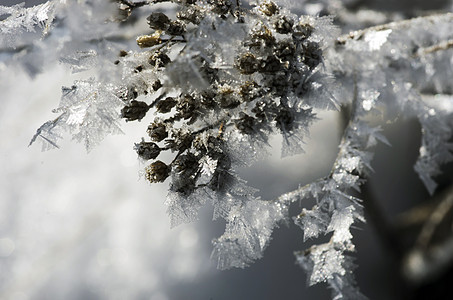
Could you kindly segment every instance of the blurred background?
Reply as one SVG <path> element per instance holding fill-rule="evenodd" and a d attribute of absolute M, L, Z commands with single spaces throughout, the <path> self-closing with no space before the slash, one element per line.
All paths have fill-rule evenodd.
<path fill-rule="evenodd" d="M 62 86 L 70 86 L 77 77 L 57 62 L 47 65 L 43 73 L 32 77 L 23 69 L 0 61 L 0 299 L 145 299 L 156 300 L 191 299 L 330 299 L 330 291 L 324 286 L 307 287 L 305 273 L 295 263 L 293 252 L 309 247 L 310 243 L 302 243 L 302 231 L 290 221 L 274 231 L 273 238 L 262 259 L 245 269 L 218 271 L 210 258 L 211 240 L 223 234 L 223 222 L 213 222 L 211 207 L 203 208 L 198 221 L 171 229 L 164 204 L 167 184 L 150 185 L 139 177 L 142 168 L 132 145 L 142 137 L 144 123 L 121 123 L 125 135 L 110 136 L 87 155 L 84 146 L 65 139 L 60 150 L 43 152 L 38 144 L 28 147 L 30 139 L 41 124 L 55 117 L 50 110 L 58 106 Z M 341 133 L 341 117 L 337 112 L 319 114 L 320 121 L 314 125 L 303 155 L 280 159 L 280 139 L 273 140 L 273 153 L 269 159 L 240 172 L 241 176 L 260 191 L 261 198 L 270 199 L 328 174 L 336 155 Z M 384 127 L 384 133 L 393 146 L 378 145 L 372 167 L 376 170 L 366 188 L 375 198 L 385 216 L 390 220 L 429 196 L 412 168 L 417 156 L 420 143 L 419 125 L 412 119 Z M 357 249 L 357 263 L 356 278 L 363 293 L 373 299 L 424 299 L 423 287 L 409 287 L 401 280 L 399 265 L 379 235 L 379 224 L 370 222 L 358 225 L 353 234 Z M 364 1 L 344 1 L 360 7 L 379 8 L 384 14 L 413 12 L 412 8 L 419 10 L 445 9 L 449 4 L 445 1 L 422 2 Z M 440 283 L 428 299 L 451 299 L 447 292 L 451 277 L 447 272 L 432 281 Z M 296 203 L 291 209 L 292 216 L 311 203 Z M 19 2 L 2 0 L 2 6 Z M 26 1 L 27 6 L 40 1 Z"/>

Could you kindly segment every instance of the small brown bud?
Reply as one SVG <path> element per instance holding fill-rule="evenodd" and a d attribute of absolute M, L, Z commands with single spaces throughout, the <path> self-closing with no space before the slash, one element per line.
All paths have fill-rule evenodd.
<path fill-rule="evenodd" d="M 270 1 L 266 2 L 265 2 L 260 5 L 260 11 L 267 16 L 271 16 L 279 12 L 279 8 L 278 7 L 274 2 Z"/>
<path fill-rule="evenodd" d="M 150 56 L 149 61 L 150 64 L 156 67 L 163 67 L 167 64 L 171 62 L 171 60 L 168 55 L 164 53 L 159 51 Z"/>
<path fill-rule="evenodd" d="M 173 107 L 177 104 L 177 101 L 172 97 L 168 97 L 163 100 L 159 101 L 156 106 L 158 112 L 161 113 L 166 113 L 170 112 Z"/>
<path fill-rule="evenodd" d="M 151 35 L 144 35 L 137 37 L 136 41 L 139 47 L 142 48 L 152 47 L 161 43 L 162 42 L 160 38 L 161 34 L 161 32 L 159 31 L 157 31 Z"/>
<path fill-rule="evenodd" d="M 145 116 L 149 109 L 149 107 L 147 103 L 140 101 L 132 100 L 129 105 L 126 106 L 122 108 L 121 113 L 122 118 L 124 118 L 128 121 L 140 120 Z"/>
<path fill-rule="evenodd" d="M 246 74 L 247 75 L 252 74 L 258 70 L 258 66 L 259 62 L 255 55 L 249 52 L 247 52 L 239 57 L 236 62 L 236 65 L 242 74 Z"/>
<path fill-rule="evenodd" d="M 148 15 L 147 20 L 149 25 L 152 29 L 159 30 L 165 30 L 170 22 L 170 20 L 164 13 L 160 12 L 154 12 L 149 16 Z"/>
<path fill-rule="evenodd" d="M 147 132 L 153 141 L 158 142 L 162 141 L 163 140 L 168 137 L 168 134 L 167 129 L 164 123 L 155 121 L 148 126 Z"/>
<path fill-rule="evenodd" d="M 274 23 L 274 27 L 277 32 L 281 34 L 287 34 L 291 32 L 294 24 L 294 20 L 286 16 L 282 16 L 277 19 L 278 20 Z"/>
<path fill-rule="evenodd" d="M 144 159 L 146 160 L 155 159 L 160 154 L 161 150 L 159 146 L 155 143 L 142 141 L 142 142 L 135 144 L 134 148 L 139 156 Z"/>
<path fill-rule="evenodd" d="M 154 162 L 145 169 L 145 178 L 151 183 L 163 182 L 170 175 L 171 167 L 159 160 Z"/>
<path fill-rule="evenodd" d="M 168 29 L 165 31 L 170 35 L 176 36 L 179 35 L 183 35 L 186 29 L 184 23 L 183 23 L 179 21 L 172 21 L 169 25 Z"/>

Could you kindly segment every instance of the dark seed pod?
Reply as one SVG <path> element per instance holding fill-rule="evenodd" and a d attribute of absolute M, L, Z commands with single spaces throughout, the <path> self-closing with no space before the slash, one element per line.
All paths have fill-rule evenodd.
<path fill-rule="evenodd" d="M 256 119 L 244 113 L 240 113 L 240 118 L 237 120 L 235 120 L 235 125 L 236 127 L 241 133 L 246 134 L 251 134 L 255 132 Z"/>
<path fill-rule="evenodd" d="M 310 24 L 300 22 L 294 27 L 293 34 L 292 34 L 294 38 L 301 40 L 304 40 L 311 36 L 312 33 L 314 29 L 313 28 Z"/>
<path fill-rule="evenodd" d="M 178 103 L 176 107 L 177 111 L 178 111 L 183 119 L 190 119 L 196 117 L 198 114 L 197 108 L 198 108 L 197 102 L 192 96 L 188 94 L 183 94 L 185 95 L 181 95 Z"/>
<path fill-rule="evenodd" d="M 237 68 L 239 69 L 242 74 L 246 74 L 247 75 L 252 74 L 257 71 L 258 71 L 258 68 L 259 62 L 255 55 L 249 52 L 246 53 L 238 57 L 236 63 Z"/>
<path fill-rule="evenodd" d="M 322 51 L 319 47 L 319 44 L 315 42 L 308 42 L 303 44 L 303 51 L 304 55 L 303 57 L 303 61 L 306 65 L 312 69 L 316 67 L 322 60 Z"/>
<path fill-rule="evenodd" d="M 274 24 L 274 27 L 277 32 L 281 34 L 287 34 L 291 32 L 294 24 L 294 20 L 286 16 L 282 16 L 278 18 Z"/>
<path fill-rule="evenodd" d="M 173 151 L 183 151 L 191 147 L 193 139 L 193 135 L 190 132 L 179 129 L 173 129 L 171 133 L 171 139 L 168 139 L 164 142 L 166 142 L 166 146 L 172 150 Z"/>
<path fill-rule="evenodd" d="M 279 59 L 275 56 L 271 55 L 260 61 L 259 70 L 262 73 L 269 74 L 273 74 L 281 70 L 282 70 L 283 65 Z"/>
<path fill-rule="evenodd" d="M 163 100 L 159 101 L 156 106 L 158 112 L 161 113 L 166 113 L 170 112 L 173 107 L 177 104 L 177 101 L 172 97 L 168 97 Z"/>
<path fill-rule="evenodd" d="M 256 118 L 262 122 L 265 122 L 272 119 L 277 113 L 277 107 L 274 101 L 257 101 L 254 108 L 253 107 L 252 112 L 255 114 Z"/>
<path fill-rule="evenodd" d="M 259 10 L 264 14 L 267 16 L 271 16 L 276 14 L 279 12 L 279 8 L 278 7 L 274 2 L 270 1 L 269 1 L 261 4 Z"/>
<path fill-rule="evenodd" d="M 145 168 L 145 178 L 151 183 L 163 182 L 170 175 L 171 167 L 159 160 L 152 163 L 152 164 Z"/>
<path fill-rule="evenodd" d="M 121 113 L 121 117 L 126 119 L 128 121 L 140 120 L 145 116 L 149 109 L 149 105 L 144 102 L 140 101 L 132 100 L 130 104 L 122 108 Z"/>
<path fill-rule="evenodd" d="M 201 105 L 203 108 L 211 110 L 215 108 L 216 107 L 215 96 L 217 95 L 215 91 L 211 90 L 205 90 L 201 92 L 201 97 L 200 101 Z"/>
<path fill-rule="evenodd" d="M 160 12 L 153 12 L 149 17 L 148 15 L 147 20 L 149 25 L 152 29 L 159 30 L 165 30 L 168 26 L 170 22 L 170 20 L 164 13 Z"/>
<path fill-rule="evenodd" d="M 289 61 L 294 56 L 296 48 L 293 42 L 294 41 L 292 41 L 288 39 L 287 39 L 279 41 L 275 46 L 274 49 L 274 55 L 283 60 Z"/>
<path fill-rule="evenodd" d="M 122 57 L 124 57 L 128 55 L 128 52 L 124 50 L 122 50 L 119 52 L 119 56 Z"/>
<path fill-rule="evenodd" d="M 269 47 L 270 46 L 274 45 L 276 40 L 271 31 L 266 26 L 262 25 L 262 26 L 258 28 L 253 30 L 253 32 L 251 36 L 251 46 L 258 46 L 264 43 L 264 45 Z"/>
<path fill-rule="evenodd" d="M 283 96 L 288 93 L 288 89 L 289 81 L 290 78 L 288 74 L 282 72 L 274 75 L 275 76 L 270 77 L 267 83 L 267 86 L 270 87 L 271 91 L 275 92 L 278 96 Z"/>
<path fill-rule="evenodd" d="M 221 108 L 234 108 L 240 105 L 240 101 L 238 97 L 234 94 L 234 90 L 228 87 L 224 88 L 220 88 L 218 93 L 215 99 Z"/>
<path fill-rule="evenodd" d="M 148 126 L 147 132 L 151 139 L 156 142 L 159 142 L 163 140 L 168 137 L 168 134 L 167 129 L 165 124 L 159 121 L 155 121 Z"/>
<path fill-rule="evenodd" d="M 183 154 L 178 157 L 175 161 L 174 163 L 176 167 L 176 171 L 183 174 L 187 176 L 194 175 L 198 171 L 199 167 L 198 160 L 196 156 L 193 153 L 189 152 L 187 154 Z"/>
<path fill-rule="evenodd" d="M 174 36 L 183 35 L 186 29 L 184 23 L 183 23 L 179 21 L 174 21 L 170 22 L 169 26 L 166 31 L 167 33 L 168 34 Z"/>
<path fill-rule="evenodd" d="M 152 89 L 155 91 L 159 90 L 163 85 L 162 84 L 160 80 L 156 80 L 152 85 Z"/>
<path fill-rule="evenodd" d="M 161 33 L 160 31 L 156 31 L 154 34 L 150 35 L 144 35 L 137 37 L 136 41 L 138 46 L 141 48 L 153 47 L 161 43 L 162 41 L 160 37 Z"/>
<path fill-rule="evenodd" d="M 229 13 L 232 8 L 232 4 L 230 0 L 208 0 L 208 3 L 212 5 L 213 5 L 213 7 L 212 11 L 217 14 L 220 15 L 225 15 Z"/>
<path fill-rule="evenodd" d="M 164 53 L 159 51 L 150 56 L 149 61 L 149 62 L 152 66 L 159 67 L 163 67 L 166 65 L 171 62 L 171 60 L 168 55 Z"/>
<path fill-rule="evenodd" d="M 249 102 L 255 99 L 261 95 L 259 88 L 259 85 L 254 81 L 246 81 L 242 86 L 241 84 L 239 95 L 240 93 L 240 95 L 244 101 Z"/>
<path fill-rule="evenodd" d="M 148 160 L 157 158 L 161 151 L 160 147 L 155 143 L 142 141 L 143 142 L 137 143 L 136 143 L 134 148 L 139 156 L 143 159 Z"/>
<path fill-rule="evenodd" d="M 203 15 L 199 8 L 196 6 L 190 6 L 185 9 L 177 13 L 177 18 L 184 21 L 190 22 L 197 25 L 200 24 L 201 20 L 203 19 Z"/>

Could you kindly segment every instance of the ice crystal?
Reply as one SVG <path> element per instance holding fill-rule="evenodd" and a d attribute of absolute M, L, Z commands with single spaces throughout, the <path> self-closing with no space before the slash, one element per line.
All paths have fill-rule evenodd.
<path fill-rule="evenodd" d="M 5 15 L 8 17 L 1 21 L 0 32 L 0 41 L 10 47 L 15 47 L 18 36 L 26 32 L 35 32 L 37 27 L 41 28 L 43 32 L 43 35 L 47 34 L 50 26 L 55 17 L 55 1 L 47 1 L 45 3 L 27 8 L 23 7 L 25 3 L 18 4 L 10 7 L 4 6 L 0 6 L 0 16 Z"/>
<path fill-rule="evenodd" d="M 43 148 L 49 147 L 48 143 L 54 147 L 58 147 L 57 141 L 61 136 L 61 132 L 68 132 L 72 134 L 72 138 L 85 144 L 87 151 L 91 150 L 98 143 L 107 135 L 112 134 L 117 134 L 121 132 L 118 122 L 120 118 L 117 109 L 123 105 L 122 101 L 116 96 L 114 87 L 110 86 L 105 86 L 94 80 L 76 81 L 73 86 L 62 88 L 62 95 L 59 107 L 53 111 L 59 115 L 55 120 L 47 122 L 38 129 L 31 142 L 32 143 L 39 138 L 44 144 Z"/>

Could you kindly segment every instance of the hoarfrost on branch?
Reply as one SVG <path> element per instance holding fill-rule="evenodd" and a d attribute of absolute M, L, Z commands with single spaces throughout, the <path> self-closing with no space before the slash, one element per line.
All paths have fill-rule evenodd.
<path fill-rule="evenodd" d="M 145 168 L 145 178 L 152 183 L 171 179 L 166 203 L 172 226 L 196 220 L 200 208 L 207 203 L 214 205 L 214 219 L 223 218 L 226 222 L 225 234 L 214 240 L 212 256 L 219 268 L 244 267 L 261 258 L 275 227 L 287 218 L 290 203 L 312 199 L 316 204 L 310 209 L 305 208 L 293 221 L 304 230 L 304 240 L 330 235 L 330 241 L 296 253 L 297 262 L 308 272 L 310 285 L 325 281 L 331 286 L 335 299 L 359 299 L 364 297 L 356 288 L 352 271 L 354 265 L 349 253 L 355 250 L 351 228 L 357 222 L 364 222 L 362 200 L 352 195 L 351 191 L 359 192 L 372 168 L 373 148 L 378 141 L 388 144 L 376 119 L 382 124 L 397 118 L 418 118 L 422 129 L 420 153 L 414 167 L 431 195 L 436 189 L 435 177 L 443 164 L 452 160 L 453 99 L 451 95 L 453 17 L 450 13 L 404 20 L 353 31 L 342 36 L 332 17 L 298 16 L 270 1 L 259 1 L 243 6 L 240 1 L 172 1 L 176 18 L 154 9 L 155 1 L 112 1 L 108 4 L 85 1 L 55 1 L 27 8 L 21 4 L 10 7 L 0 6 L 0 15 L 8 15 L 0 24 L 0 38 L 7 47 L 33 45 L 22 56 L 9 58 L 28 62 L 44 57 L 43 53 L 49 51 L 75 72 L 93 71 L 98 78 L 76 81 L 72 87 L 63 88 L 60 105 L 54 111 L 59 116 L 39 127 L 30 144 L 41 139 L 44 150 L 55 148 L 65 132 L 71 134 L 73 139 L 84 143 L 88 151 L 107 135 L 120 133 L 120 119 L 142 121 L 151 109 L 157 115 L 146 130 L 148 136 L 134 146 L 142 161 L 153 161 Z M 335 110 L 348 107 L 350 113 L 332 170 L 327 176 L 273 200 L 266 200 L 255 196 L 256 191 L 237 175 L 236 170 L 266 156 L 269 136 L 277 133 L 283 137 L 282 156 L 301 153 L 309 135 L 309 126 L 317 120 L 316 113 L 322 110 Z M 350 26 L 360 25 L 364 16 L 350 14 L 340 6 L 337 11 L 339 20 L 344 21 L 346 16 L 353 17 Z M 164 162 L 156 159 L 163 150 L 174 153 L 172 162 Z M 145 30 L 136 27 L 132 13 L 137 18 L 146 18 L 149 27 Z M 41 38 L 21 36 L 23 32 L 34 32 L 38 26 L 44 31 Z M 306 12 L 317 11 L 317 6 L 307 4 Z M 27 67 L 31 73 L 40 70 Z M 55 25 L 56 17 L 61 24 Z"/>

